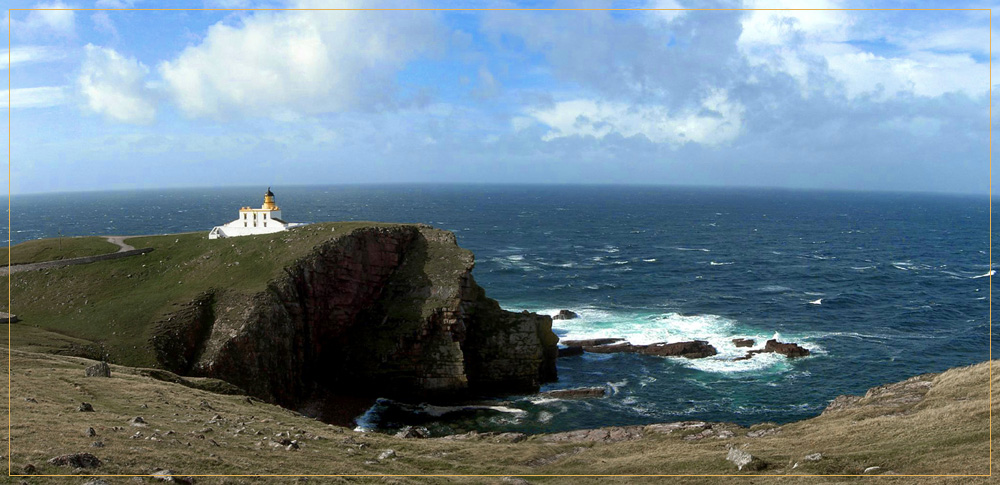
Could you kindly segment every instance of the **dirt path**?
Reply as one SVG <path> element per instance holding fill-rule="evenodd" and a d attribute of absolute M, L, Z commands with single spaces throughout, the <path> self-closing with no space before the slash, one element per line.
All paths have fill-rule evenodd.
<path fill-rule="evenodd" d="M 132 246 L 124 243 L 124 239 L 127 237 L 136 237 L 134 236 L 106 236 L 107 241 L 120 247 L 118 252 L 122 252 L 136 249 Z"/>

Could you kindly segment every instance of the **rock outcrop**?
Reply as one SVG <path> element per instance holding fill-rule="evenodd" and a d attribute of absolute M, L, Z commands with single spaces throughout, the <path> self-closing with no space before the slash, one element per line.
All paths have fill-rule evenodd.
<path fill-rule="evenodd" d="M 250 295 L 226 289 L 212 290 L 162 318 L 152 339 L 160 366 L 179 374 L 212 377 L 233 383 L 252 395 L 292 408 L 321 395 L 376 395 L 407 398 L 448 397 L 537 391 L 541 383 L 556 379 L 557 336 L 551 331 L 551 317 L 534 314 L 506 312 L 473 281 L 473 253 L 458 247 L 453 233 L 421 225 L 369 226 L 331 237 L 285 269 L 283 275 L 269 281 L 266 290 Z"/>
<path fill-rule="evenodd" d="M 554 321 L 555 320 L 566 320 L 578 318 L 578 314 L 570 310 L 563 309 L 559 311 L 556 315 L 552 317 Z"/>
<path fill-rule="evenodd" d="M 761 353 L 778 353 L 790 358 L 809 356 L 809 350 L 794 343 L 784 343 L 780 342 L 775 339 L 771 339 L 766 342 L 764 349 L 748 351 L 745 356 L 734 359 L 735 361 L 751 359 L 753 355 Z"/>
<path fill-rule="evenodd" d="M 583 399 L 604 397 L 606 394 L 606 389 L 603 387 L 579 387 L 581 388 L 560 389 L 552 390 L 540 393 L 540 396 L 549 398 L 566 399 Z"/>
<path fill-rule="evenodd" d="M 637 353 L 647 355 L 669 357 L 702 358 L 717 354 L 717 349 L 706 341 L 699 340 L 670 343 L 663 342 L 645 345 L 635 345 L 616 338 L 612 339 L 598 339 L 569 341 L 563 342 L 571 347 L 578 346 L 587 352 L 598 353 Z"/>

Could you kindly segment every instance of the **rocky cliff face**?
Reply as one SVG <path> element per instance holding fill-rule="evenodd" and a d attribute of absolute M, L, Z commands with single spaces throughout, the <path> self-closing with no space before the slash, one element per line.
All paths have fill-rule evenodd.
<path fill-rule="evenodd" d="M 401 225 L 358 229 L 332 238 L 284 270 L 284 275 L 269 282 L 267 290 L 250 296 L 219 288 L 167 316 L 153 339 L 160 365 L 176 372 L 220 378 L 241 387 L 252 395 L 294 407 L 318 394 L 365 394 L 409 398 L 439 397 L 536 391 L 540 383 L 555 379 L 556 341 L 549 316 L 504 311 L 472 280 L 473 255 L 456 245 L 454 234 L 424 226 Z"/>

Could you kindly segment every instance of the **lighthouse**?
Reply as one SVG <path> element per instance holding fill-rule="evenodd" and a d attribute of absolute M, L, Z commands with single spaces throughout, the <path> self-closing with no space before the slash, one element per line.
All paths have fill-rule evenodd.
<path fill-rule="evenodd" d="M 274 233 L 286 230 L 292 227 L 306 225 L 302 223 L 288 223 L 282 219 L 281 211 L 275 201 L 275 197 L 269 186 L 264 198 L 264 202 L 260 208 L 243 207 L 239 209 L 238 218 L 224 225 L 214 227 L 209 234 L 209 239 Z"/>

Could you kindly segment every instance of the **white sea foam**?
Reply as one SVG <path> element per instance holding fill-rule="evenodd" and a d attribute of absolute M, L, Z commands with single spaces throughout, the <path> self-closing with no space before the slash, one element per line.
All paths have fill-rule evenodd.
<path fill-rule="evenodd" d="M 706 340 L 717 349 L 718 355 L 699 359 L 669 359 L 672 363 L 706 372 L 737 375 L 747 372 L 784 372 L 792 368 L 790 361 L 780 354 L 768 353 L 754 355 L 751 359 L 736 361 L 732 359 L 745 356 L 749 348 L 737 348 L 731 339 L 738 337 L 753 338 L 757 343 L 756 349 L 762 348 L 767 339 L 774 338 L 784 342 L 795 342 L 817 354 L 825 353 L 818 344 L 806 341 L 797 336 L 790 336 L 788 341 L 777 333 L 771 335 L 740 325 L 737 321 L 716 315 L 685 315 L 673 312 L 661 313 L 650 311 L 613 311 L 592 307 L 572 308 L 580 317 L 569 320 L 555 320 L 553 329 L 561 336 L 562 341 L 598 338 L 619 338 L 636 345 L 645 345 L 660 342 L 675 342 L 695 340 Z M 586 353 L 585 358 L 600 360 L 614 358 L 614 354 L 598 354 Z M 561 308 L 531 309 L 539 314 L 556 315 Z M 613 388 L 619 383 L 608 383 Z"/>
<path fill-rule="evenodd" d="M 710 264 L 711 266 L 715 266 L 730 265 L 734 264 L 734 262 L 719 262 L 711 261 Z"/>
<path fill-rule="evenodd" d="M 877 267 L 873 265 L 872 266 L 852 267 L 851 268 L 851 269 L 855 270 L 864 271 L 862 270 L 874 269 Z"/>
<path fill-rule="evenodd" d="M 972 279 L 976 279 L 981 278 L 994 276 L 996 273 L 996 271 L 991 269 L 990 271 L 985 274 L 977 276 L 973 276 Z"/>
<path fill-rule="evenodd" d="M 702 248 L 693 248 L 675 247 L 674 249 L 682 251 L 695 251 L 710 252 L 710 249 Z"/>
<path fill-rule="evenodd" d="M 819 299 L 811 301 L 809 301 L 809 304 L 817 305 L 821 305 L 822 303 L 823 298 L 819 298 Z"/>
<path fill-rule="evenodd" d="M 651 258 L 649 259 L 644 259 L 641 261 L 648 262 L 655 262 L 658 260 L 655 258 Z"/>
<path fill-rule="evenodd" d="M 779 293 L 793 291 L 793 289 L 785 286 L 777 285 L 767 285 L 758 289 L 761 291 L 767 293 Z"/>

